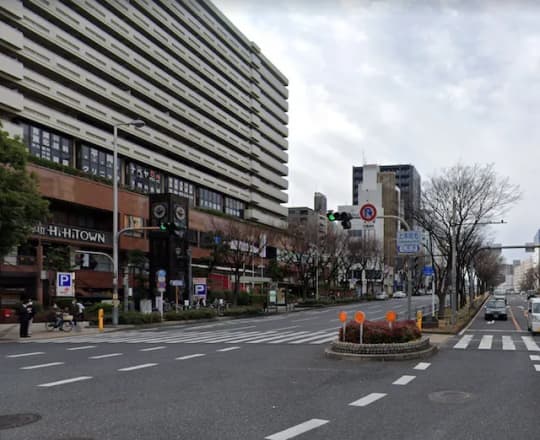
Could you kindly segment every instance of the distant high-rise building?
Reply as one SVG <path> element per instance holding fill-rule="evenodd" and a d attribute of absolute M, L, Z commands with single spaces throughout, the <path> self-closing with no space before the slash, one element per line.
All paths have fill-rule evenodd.
<path fill-rule="evenodd" d="M 314 210 L 320 214 L 322 215 L 326 215 L 327 209 L 327 199 L 325 195 L 321 193 L 315 191 L 314 196 Z"/>
<path fill-rule="evenodd" d="M 379 165 L 379 172 L 393 172 L 395 175 L 395 181 L 396 185 L 400 190 L 402 206 L 400 210 L 410 227 L 414 227 L 416 223 L 414 220 L 414 212 L 420 208 L 421 188 L 421 179 L 419 174 L 413 165 L 407 164 L 401 164 L 397 165 Z M 358 185 L 363 182 L 364 166 L 353 167 L 353 205 L 358 205 Z"/>

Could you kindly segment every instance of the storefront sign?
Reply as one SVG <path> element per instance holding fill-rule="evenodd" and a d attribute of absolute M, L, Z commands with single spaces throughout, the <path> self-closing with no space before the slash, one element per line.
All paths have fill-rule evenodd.
<path fill-rule="evenodd" d="M 112 242 L 110 233 L 90 229 L 86 229 L 69 226 L 52 224 L 42 225 L 41 224 L 34 227 L 33 233 L 37 235 L 48 237 L 55 238 L 101 244 L 111 244 Z"/>

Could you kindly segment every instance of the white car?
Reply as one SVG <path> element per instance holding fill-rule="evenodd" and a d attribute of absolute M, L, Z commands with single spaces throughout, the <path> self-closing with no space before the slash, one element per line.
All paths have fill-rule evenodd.
<path fill-rule="evenodd" d="M 395 298 L 405 298 L 408 296 L 402 291 L 397 291 L 395 292 L 394 292 L 392 297 Z"/>
<path fill-rule="evenodd" d="M 380 292 L 376 294 L 375 297 L 376 300 L 383 300 L 388 299 L 388 295 L 384 292 Z"/>

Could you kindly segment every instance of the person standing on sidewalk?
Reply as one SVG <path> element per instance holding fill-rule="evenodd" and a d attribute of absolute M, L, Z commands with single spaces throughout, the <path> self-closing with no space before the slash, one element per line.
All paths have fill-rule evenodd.
<path fill-rule="evenodd" d="M 26 308 L 28 315 L 28 324 L 27 335 L 31 337 L 31 328 L 33 321 L 33 320 L 35 313 L 33 303 L 31 299 L 26 303 Z"/>
<path fill-rule="evenodd" d="M 29 314 L 27 308 L 27 303 L 26 301 L 22 302 L 18 310 L 20 327 L 19 330 L 19 335 L 21 338 L 25 337 L 29 337 L 28 333 L 29 321 Z"/>

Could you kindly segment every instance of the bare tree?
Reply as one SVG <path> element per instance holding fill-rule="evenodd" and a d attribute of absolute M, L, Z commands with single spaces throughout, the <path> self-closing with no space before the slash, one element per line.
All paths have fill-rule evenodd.
<path fill-rule="evenodd" d="M 477 253 L 475 256 L 473 264 L 480 283 L 480 289 L 485 290 L 491 289 L 502 282 L 501 276 L 502 258 L 498 253 L 488 250 L 484 250 Z"/>
<path fill-rule="evenodd" d="M 442 256 L 434 268 L 437 281 L 435 285 L 440 304 L 444 304 L 444 298 L 449 284 L 450 266 L 452 249 L 455 244 L 456 251 L 457 291 L 460 295 L 459 303 L 464 304 L 463 289 L 464 272 L 467 268 L 469 261 L 479 245 L 480 232 L 485 228 L 485 224 L 499 219 L 521 196 L 518 186 L 510 184 L 509 179 L 498 176 L 492 165 L 468 165 L 458 164 L 442 171 L 440 175 L 431 177 L 424 186 L 421 201 L 421 210 L 414 214 L 419 225 L 430 233 L 438 250 Z"/>

